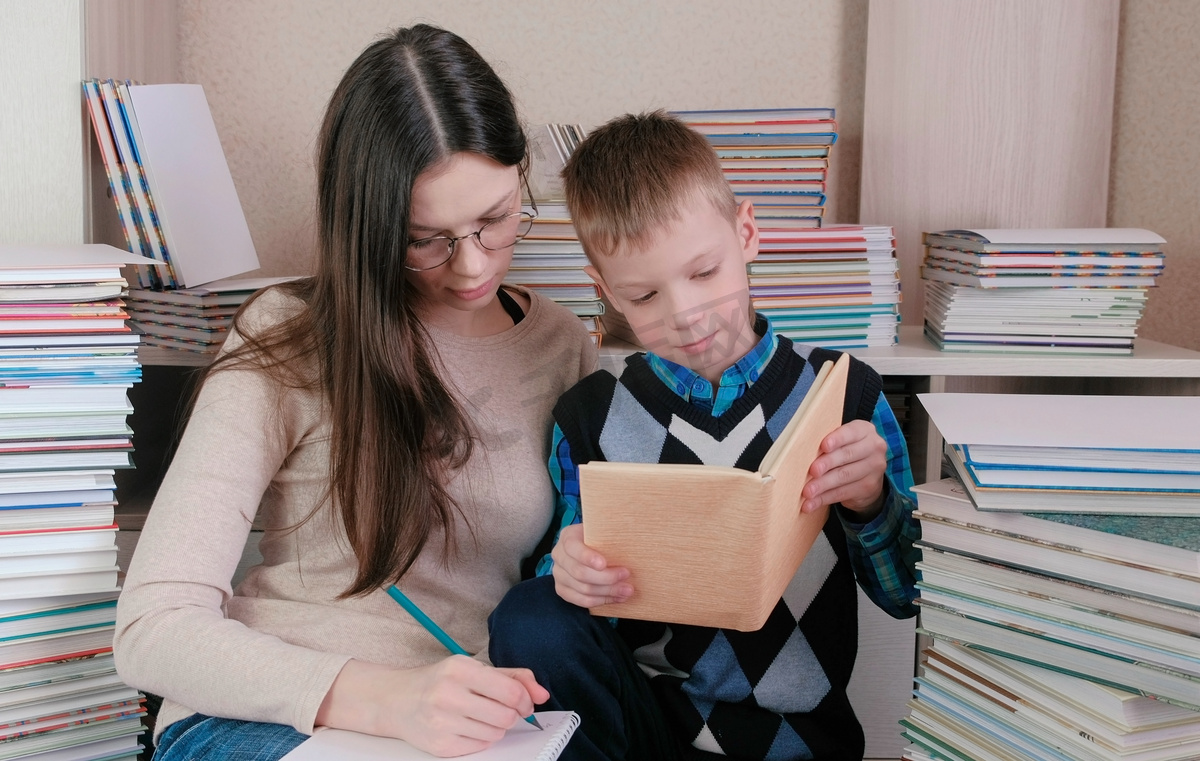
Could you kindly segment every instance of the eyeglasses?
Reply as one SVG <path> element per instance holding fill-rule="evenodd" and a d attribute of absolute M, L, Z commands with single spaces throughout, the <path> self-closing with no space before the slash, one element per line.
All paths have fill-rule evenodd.
<path fill-rule="evenodd" d="M 411 271 L 421 272 L 439 267 L 446 263 L 453 257 L 456 245 L 460 241 L 473 237 L 482 248 L 491 251 L 499 251 L 512 246 L 528 233 L 536 216 L 536 208 L 532 213 L 523 211 L 510 213 L 489 222 L 474 232 L 464 236 L 453 237 L 445 236 L 435 236 L 411 241 L 408 246 L 405 268 Z"/>

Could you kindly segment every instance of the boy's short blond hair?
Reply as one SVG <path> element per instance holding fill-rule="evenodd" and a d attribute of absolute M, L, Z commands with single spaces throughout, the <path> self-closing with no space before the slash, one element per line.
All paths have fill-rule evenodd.
<path fill-rule="evenodd" d="M 650 241 L 664 226 L 680 218 L 684 204 L 701 197 L 734 223 L 738 204 L 724 177 L 717 156 L 705 138 L 662 110 L 638 115 L 628 114 L 611 120 L 587 136 L 565 164 L 562 174 L 568 207 L 574 226 L 589 258 L 595 265 L 598 257 L 609 257 Z"/>

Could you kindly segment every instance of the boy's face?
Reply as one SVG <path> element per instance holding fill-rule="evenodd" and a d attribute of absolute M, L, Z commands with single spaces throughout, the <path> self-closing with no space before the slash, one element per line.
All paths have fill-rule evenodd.
<path fill-rule="evenodd" d="M 683 206 L 679 219 L 662 229 L 651 242 L 602 261 L 603 274 L 591 265 L 585 270 L 600 285 L 613 305 L 623 313 L 643 347 L 666 359 L 690 368 L 713 383 L 757 343 L 751 319 L 746 264 L 758 254 L 758 232 L 750 202 L 740 204 L 734 224 L 704 198 L 696 198 Z"/>

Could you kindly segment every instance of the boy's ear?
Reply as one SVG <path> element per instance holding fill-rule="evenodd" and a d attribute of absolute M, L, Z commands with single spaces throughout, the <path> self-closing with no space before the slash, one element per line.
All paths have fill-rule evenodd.
<path fill-rule="evenodd" d="M 599 271 L 595 266 L 588 264 L 582 269 L 599 287 L 610 303 L 615 307 L 616 302 L 611 291 L 607 285 Z"/>
<path fill-rule="evenodd" d="M 748 263 L 755 259 L 759 252 L 759 233 L 752 204 L 748 199 L 739 204 L 736 215 L 735 228 L 741 245 L 744 262 Z"/>

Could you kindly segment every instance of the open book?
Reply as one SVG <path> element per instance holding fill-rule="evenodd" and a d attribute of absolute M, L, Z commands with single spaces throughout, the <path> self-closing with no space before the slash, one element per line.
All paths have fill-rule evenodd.
<path fill-rule="evenodd" d="M 403 740 L 381 737 L 338 729 L 320 729 L 305 741 L 283 757 L 282 761 L 401 761 L 412 759 L 433 759 L 437 757 L 417 749 Z M 459 757 L 487 761 L 552 761 L 559 756 L 579 724 L 579 715 L 570 711 L 543 711 L 535 714 L 544 729 L 540 730 L 524 722 L 519 722 L 507 732 L 503 738 L 485 750 Z"/>
<path fill-rule="evenodd" d="M 765 456 L 757 472 L 722 466 L 687 464 L 592 462 L 579 466 L 585 544 L 602 553 L 610 565 L 629 567 L 635 594 L 626 602 L 591 608 L 593 614 L 750 631 L 761 628 L 826 521 L 827 507 L 810 514 L 800 513 L 800 494 L 823 438 L 841 425 L 849 356 L 844 354 L 836 363 L 825 362 L 801 405 Z"/>

